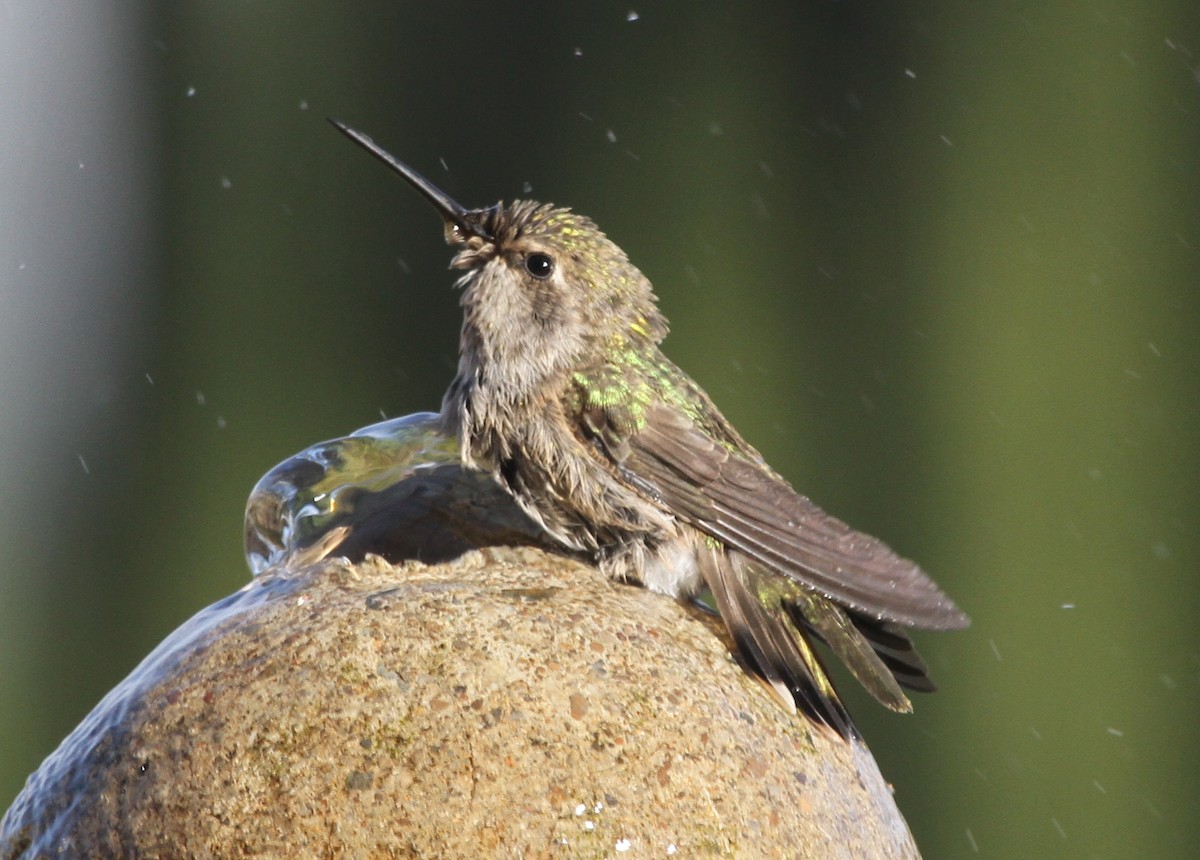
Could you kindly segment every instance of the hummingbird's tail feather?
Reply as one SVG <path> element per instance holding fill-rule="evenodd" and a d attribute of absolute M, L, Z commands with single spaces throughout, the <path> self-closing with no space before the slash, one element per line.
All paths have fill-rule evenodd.
<path fill-rule="evenodd" d="M 934 692 L 937 688 L 930 676 L 928 668 L 905 631 L 898 624 L 869 617 L 850 610 L 845 611 L 853 624 L 869 643 L 874 651 L 901 685 L 917 692 Z"/>
<path fill-rule="evenodd" d="M 911 702 L 901 689 L 896 671 L 880 652 L 881 647 L 872 640 L 847 612 L 827 599 L 813 593 L 799 593 L 783 601 L 794 621 L 822 640 L 849 669 L 857 681 L 882 704 L 894 711 L 905 713 L 912 712 Z M 905 638 L 911 652 L 916 656 L 910 642 Z"/>
<path fill-rule="evenodd" d="M 848 740 L 858 734 L 839 699 L 819 659 L 798 629 L 794 627 L 778 603 L 771 605 L 760 598 L 757 588 L 759 576 L 754 564 L 738 554 L 728 552 L 720 547 L 706 546 L 697 553 L 700 571 L 741 657 L 788 703 L 793 703 L 812 719 L 828 726 Z"/>

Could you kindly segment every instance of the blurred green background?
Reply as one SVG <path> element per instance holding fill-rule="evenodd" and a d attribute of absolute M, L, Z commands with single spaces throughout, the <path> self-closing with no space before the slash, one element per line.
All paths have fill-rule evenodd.
<path fill-rule="evenodd" d="M 0 39 L 0 632 L 0 809 L 62 737 L 164 636 L 194 612 L 245 584 L 240 527 L 244 498 L 263 471 L 302 447 L 379 419 L 437 407 L 455 360 L 459 314 L 438 221 L 416 195 L 323 122 L 331 114 L 359 127 L 470 206 L 523 195 L 571 206 L 593 217 L 653 280 L 674 330 L 666 351 L 697 378 L 769 461 L 827 509 L 919 560 L 975 619 L 966 634 L 918 636 L 942 691 L 917 700 L 914 717 L 888 715 L 848 688 L 851 705 L 926 857 L 1193 857 L 1200 834 L 1197 751 L 1200 662 L 1197 604 L 1200 287 L 1200 26 L 1194 2 L 800 3 L 377 4 L 303 3 L 81 4 L 5 3 Z"/>

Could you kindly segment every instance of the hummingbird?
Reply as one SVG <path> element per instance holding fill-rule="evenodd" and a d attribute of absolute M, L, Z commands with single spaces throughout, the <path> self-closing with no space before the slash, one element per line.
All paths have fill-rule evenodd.
<path fill-rule="evenodd" d="M 858 734 L 813 643 L 821 641 L 880 703 L 898 712 L 912 710 L 903 688 L 929 692 L 935 688 L 904 627 L 945 630 L 966 628 L 970 620 L 915 563 L 898 555 L 881 541 L 849 527 L 794 490 L 734 428 L 695 381 L 663 355 L 660 345 L 669 330 L 650 282 L 592 220 L 568 209 L 526 199 L 469 210 L 362 133 L 330 118 L 336 128 L 396 172 L 432 205 L 444 222 L 463 313 L 456 374 L 444 397 L 440 417 L 457 441 L 463 467 L 488 472 L 559 549 L 590 561 L 613 580 L 633 582 L 686 603 L 710 594 L 742 664 L 765 683 L 783 704 L 848 739 Z"/>

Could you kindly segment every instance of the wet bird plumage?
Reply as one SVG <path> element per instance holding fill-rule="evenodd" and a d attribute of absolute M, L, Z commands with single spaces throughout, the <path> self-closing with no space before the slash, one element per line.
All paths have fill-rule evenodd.
<path fill-rule="evenodd" d="M 464 464 L 491 472 L 522 508 L 566 550 L 586 556 L 608 574 L 687 601 L 709 589 L 741 657 L 787 702 L 847 737 L 855 731 L 810 640 L 823 641 L 878 701 L 900 712 L 912 708 L 902 689 L 933 690 L 927 670 L 901 626 L 943 629 L 964 627 L 968 619 L 914 563 L 829 515 L 791 488 L 731 426 L 703 391 L 658 349 L 668 330 L 649 281 L 590 220 L 563 208 L 527 201 L 468 211 L 358 132 L 334 125 L 400 173 L 438 209 L 446 224 L 446 241 L 459 246 L 451 267 L 460 270 L 464 316 L 457 373 L 443 401 L 442 418 L 458 437 Z"/>

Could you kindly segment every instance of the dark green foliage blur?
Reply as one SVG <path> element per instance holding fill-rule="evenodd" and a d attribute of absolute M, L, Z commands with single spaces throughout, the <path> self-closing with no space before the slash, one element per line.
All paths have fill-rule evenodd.
<path fill-rule="evenodd" d="M 0 163 L 0 186 L 18 186 L 32 163 L 55 181 L 22 189 L 35 206 L 0 263 L 0 291 L 30 298 L 2 312 L 17 322 L 0 349 L 1 394 L 5 493 L 0 578 L 0 810 L 53 747 L 169 630 L 248 580 L 240 549 L 242 505 L 257 477 L 293 451 L 384 417 L 437 408 L 455 362 L 459 309 L 438 220 L 412 191 L 324 123 L 331 114 L 362 130 L 469 206 L 523 196 L 588 213 L 652 279 L 674 330 L 665 347 L 780 472 L 829 510 L 919 561 L 975 620 L 966 634 L 916 635 L 942 689 L 899 718 L 842 685 L 926 857 L 1191 857 L 1200 838 L 1196 716 L 1200 702 L 1200 636 L 1196 629 L 1200 413 L 1200 24 L 1193 0 L 1075 4 L 878 2 L 567 4 L 453 2 L 408 4 L 225 2 L 111 6 L 103 36 L 64 46 L 30 9 L 11 13 L 7 34 L 83 95 L 70 110 L 32 99 L 24 119 L 0 115 L 16 161 Z M 81 260 L 79 278 L 32 289 L 51 242 Z M 84 49 L 127 70 L 115 86 L 88 78 Z"/>

